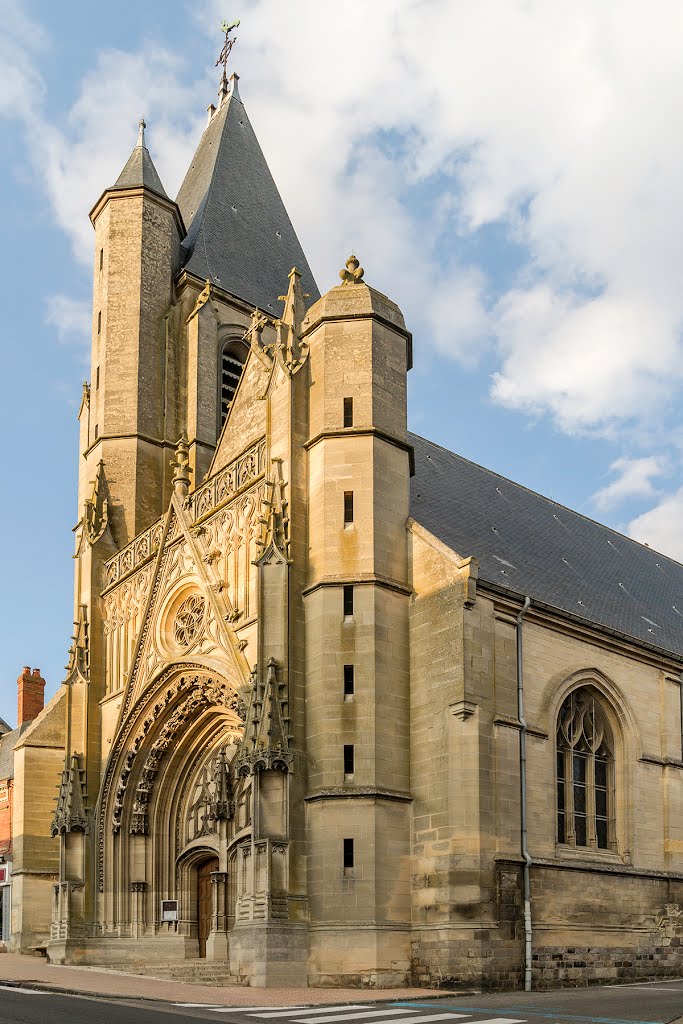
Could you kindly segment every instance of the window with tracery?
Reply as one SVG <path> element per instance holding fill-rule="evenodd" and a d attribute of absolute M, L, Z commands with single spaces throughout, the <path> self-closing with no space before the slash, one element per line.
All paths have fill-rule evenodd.
<path fill-rule="evenodd" d="M 599 700 L 589 688 L 580 688 L 568 695 L 559 712 L 557 730 L 557 839 L 559 843 L 582 848 L 616 849 L 614 810 L 615 805 L 614 782 L 614 746 L 611 729 Z"/>
<path fill-rule="evenodd" d="M 240 341 L 233 340 L 226 343 L 222 349 L 219 368 L 219 384 L 220 388 L 219 403 L 219 431 L 223 427 L 241 377 L 248 354 L 248 347 Z"/>
<path fill-rule="evenodd" d="M 175 617 L 174 628 L 174 638 L 177 645 L 182 648 L 189 648 L 198 639 L 204 619 L 205 603 L 203 596 L 196 594 L 191 594 L 179 607 Z"/>

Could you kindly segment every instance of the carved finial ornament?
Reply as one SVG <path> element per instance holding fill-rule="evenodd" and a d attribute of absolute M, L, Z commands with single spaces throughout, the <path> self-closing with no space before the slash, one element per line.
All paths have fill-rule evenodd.
<path fill-rule="evenodd" d="M 187 439 L 183 433 L 180 438 L 177 445 L 175 453 L 175 459 L 171 461 L 170 465 L 174 468 L 174 472 L 172 480 L 176 495 L 180 498 L 186 497 L 189 491 L 190 477 L 191 470 L 189 464 L 189 451 Z"/>
<path fill-rule="evenodd" d="M 287 294 L 278 297 L 285 305 L 282 315 L 274 321 L 276 339 L 274 343 L 265 344 L 261 338 L 264 327 L 271 321 L 256 308 L 253 313 L 250 326 L 244 336 L 244 340 L 249 343 L 251 349 L 266 366 L 271 368 L 276 361 L 290 378 L 302 367 L 308 355 L 309 345 L 302 337 L 305 312 L 305 299 L 310 298 L 309 294 L 302 291 L 300 283 L 301 273 L 294 266 L 288 275 L 289 283 Z"/>
<path fill-rule="evenodd" d="M 106 486 L 104 475 L 104 462 L 100 460 L 93 486 L 91 497 L 86 499 L 84 503 L 84 524 L 86 536 L 90 544 L 94 545 L 103 535 L 108 523 L 108 504 Z"/>
<path fill-rule="evenodd" d="M 339 275 L 344 285 L 351 284 L 356 284 L 363 283 L 364 268 L 360 266 L 358 259 L 353 254 L 347 259 L 345 268 L 340 271 Z"/>
<path fill-rule="evenodd" d="M 137 144 L 137 148 L 145 148 L 145 139 L 144 132 L 146 127 L 146 123 L 143 116 L 141 117 L 139 123 L 139 132 Z"/>

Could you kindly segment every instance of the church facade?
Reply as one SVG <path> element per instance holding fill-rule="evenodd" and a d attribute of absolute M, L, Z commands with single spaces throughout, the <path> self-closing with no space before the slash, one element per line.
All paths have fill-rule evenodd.
<path fill-rule="evenodd" d="M 90 215 L 95 230 L 92 371 L 81 402 L 73 641 L 65 684 L 15 745 L 12 949 L 46 948 L 53 962 L 165 966 L 192 960 L 224 965 L 224 975 L 255 985 L 554 985 L 679 973 L 683 967 L 683 566 L 407 432 L 407 385 L 413 342 L 398 305 L 368 285 L 354 256 L 341 271 L 341 283 L 320 295 L 246 114 L 234 76 L 222 88 L 176 201 L 166 196 L 143 134 L 115 185 L 105 191 Z"/>

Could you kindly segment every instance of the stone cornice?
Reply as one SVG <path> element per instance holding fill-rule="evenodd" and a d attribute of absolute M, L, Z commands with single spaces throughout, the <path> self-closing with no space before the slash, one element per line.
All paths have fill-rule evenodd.
<path fill-rule="evenodd" d="M 304 797 L 304 802 L 311 802 L 324 800 L 363 799 L 373 798 L 401 802 L 412 802 L 413 798 L 411 794 L 382 787 L 354 785 L 347 785 L 342 786 L 326 787 L 312 792 Z"/>
<path fill-rule="evenodd" d="M 301 593 L 304 598 L 322 587 L 337 587 L 347 585 L 361 586 L 366 585 L 374 585 L 410 596 L 414 593 L 412 587 L 395 580 L 371 573 L 366 573 L 353 576 L 343 575 L 326 576 L 315 581 L 302 589 Z"/>
<path fill-rule="evenodd" d="M 141 197 L 148 199 L 167 211 L 172 213 L 181 239 L 185 237 L 186 231 L 179 208 L 176 203 L 163 196 L 146 186 L 139 186 L 131 188 L 118 188 L 112 187 L 105 190 L 90 212 L 89 217 L 93 225 L 109 200 L 127 199 Z"/>
<path fill-rule="evenodd" d="M 536 600 L 532 596 L 532 603 L 524 619 L 525 624 L 534 622 L 552 630 L 614 652 L 623 654 L 625 650 L 633 657 L 661 671 L 680 676 L 683 664 L 674 654 L 606 626 Z M 523 595 L 479 578 L 477 592 L 494 602 L 497 618 L 500 614 L 516 616 L 523 600 Z"/>
<path fill-rule="evenodd" d="M 303 446 L 306 450 L 310 450 L 323 440 L 329 438 L 342 438 L 350 436 L 364 436 L 371 435 L 392 445 L 408 453 L 409 459 L 410 475 L 414 476 L 415 471 L 414 452 L 414 447 L 410 444 L 395 437 L 373 426 L 340 428 L 336 430 L 322 430 L 305 442 Z"/>

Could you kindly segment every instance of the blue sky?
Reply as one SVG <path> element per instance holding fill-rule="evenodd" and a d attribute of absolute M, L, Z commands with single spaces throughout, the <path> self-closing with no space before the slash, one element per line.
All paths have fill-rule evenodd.
<path fill-rule="evenodd" d="M 5 292 L 1 338 L 5 383 L 0 411 L 5 463 L 2 526 L 5 540 L 4 641 L 0 647 L 0 717 L 16 721 L 15 680 L 24 664 L 41 667 L 52 695 L 63 677 L 72 624 L 72 528 L 76 521 L 77 411 L 87 367 L 92 234 L 87 214 L 103 189 L 114 181 L 135 143 L 139 115 L 148 119 L 147 141 L 169 195 L 177 190 L 216 92 L 221 17 L 242 18 L 232 62 L 247 109 L 322 291 L 331 286 L 352 247 L 366 268 L 366 280 L 398 301 L 414 334 L 415 366 L 410 376 L 410 425 L 416 432 L 683 560 L 680 415 L 683 236 L 683 149 L 680 139 L 683 75 L 678 45 L 683 29 L 682 5 L 662 0 L 653 19 L 636 0 L 377 0 L 339 5 L 312 0 L 118 4 L 116 12 L 80 2 L 64 4 L 0 2 L 4 32 L 0 45 L 3 158 L 0 168 Z"/>

